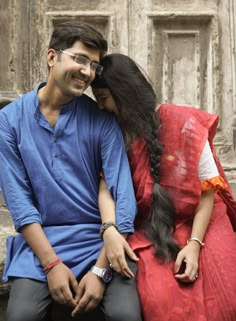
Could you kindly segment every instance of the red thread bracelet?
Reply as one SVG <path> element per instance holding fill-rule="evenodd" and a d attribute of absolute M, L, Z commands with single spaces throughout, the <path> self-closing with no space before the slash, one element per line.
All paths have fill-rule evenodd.
<path fill-rule="evenodd" d="M 58 257 L 58 258 L 44 267 L 44 271 L 46 274 L 56 265 L 62 262 L 62 259 Z"/>

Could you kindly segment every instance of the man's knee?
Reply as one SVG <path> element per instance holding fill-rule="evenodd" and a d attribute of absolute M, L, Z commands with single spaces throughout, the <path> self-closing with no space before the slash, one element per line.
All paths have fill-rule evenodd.
<path fill-rule="evenodd" d="M 125 280 L 117 275 L 115 281 L 107 290 L 104 297 L 102 305 L 102 309 L 104 313 L 106 321 L 127 321 L 125 320 L 134 321 L 142 321 L 142 317 L 141 306 L 136 286 L 136 279 L 129 280 Z"/>
<path fill-rule="evenodd" d="M 134 308 L 131 303 L 130 305 L 126 304 L 128 305 L 124 307 L 124 305 L 122 308 L 118 306 L 109 307 L 109 311 L 107 311 L 106 316 L 106 321 L 127 321 L 125 320 L 134 321 L 142 321 L 142 317 L 140 309 L 134 309 Z"/>
<path fill-rule="evenodd" d="M 8 305 L 7 314 L 7 321 L 41 321 L 46 320 L 46 313 L 43 314 L 42 311 L 38 311 L 38 307 L 31 304 L 33 303 L 27 302 L 27 305 L 22 304 L 16 307 L 9 307 Z"/>
<path fill-rule="evenodd" d="M 132 279 L 125 279 L 118 274 L 116 272 L 111 282 L 108 286 L 105 293 L 102 304 L 102 308 L 105 316 L 106 321 L 127 321 L 125 320 L 134 321 L 142 321 L 142 315 L 140 302 L 136 285 L 136 277 L 135 277 Z M 127 258 L 127 262 L 130 268 L 134 274 L 136 276 L 137 270 L 136 263 Z"/>
<path fill-rule="evenodd" d="M 48 310 L 52 300 L 50 295 L 46 284 L 36 281 L 29 279 L 20 278 L 12 280 L 12 284 L 8 303 L 7 312 L 7 321 L 47 321 L 47 316 Z"/>

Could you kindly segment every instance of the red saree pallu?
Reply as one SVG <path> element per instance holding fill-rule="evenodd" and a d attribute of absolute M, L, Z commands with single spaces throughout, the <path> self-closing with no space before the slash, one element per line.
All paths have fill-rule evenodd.
<path fill-rule="evenodd" d="M 209 114 L 194 108 L 174 105 L 161 105 L 157 112 L 162 122 L 159 138 L 163 146 L 163 151 L 160 168 L 161 186 L 166 189 L 172 198 L 176 209 L 176 229 L 174 236 L 181 248 L 185 245 L 190 236 L 194 214 L 199 202 L 201 194 L 201 183 L 198 177 L 198 166 L 202 151 L 208 139 L 222 182 L 224 180 L 224 188 L 218 188 L 215 194 L 212 215 L 204 239 L 205 246 L 201 249 L 199 261 L 199 278 L 193 283 L 181 283 L 174 278 L 174 261 L 164 265 L 154 255 L 154 249 L 151 242 L 145 237 L 142 228 L 145 221 L 148 216 L 152 197 L 153 179 L 150 174 L 149 160 L 145 142 L 142 138 L 138 138 L 131 146 L 129 150 L 129 158 L 139 211 L 136 221 L 136 231 L 129 239 L 129 243 L 139 257 L 137 283 L 145 321 L 236 321 L 236 205 L 222 167 L 216 155 L 213 142 L 218 122 L 218 116 Z"/>

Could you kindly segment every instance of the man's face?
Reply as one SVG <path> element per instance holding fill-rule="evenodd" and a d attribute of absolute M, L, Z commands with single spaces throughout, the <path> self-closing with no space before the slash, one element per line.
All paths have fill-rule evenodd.
<path fill-rule="evenodd" d="M 53 49 L 49 49 L 48 54 L 49 55 L 53 53 L 52 58 L 49 62 L 50 70 L 49 81 L 52 81 L 54 86 L 58 87 L 62 95 L 70 97 L 81 96 L 85 90 L 90 84 L 94 80 L 96 71 L 96 64 L 99 64 L 100 52 L 98 49 L 90 48 L 86 47 L 81 41 L 76 41 L 72 47 L 64 50 L 56 51 Z"/>

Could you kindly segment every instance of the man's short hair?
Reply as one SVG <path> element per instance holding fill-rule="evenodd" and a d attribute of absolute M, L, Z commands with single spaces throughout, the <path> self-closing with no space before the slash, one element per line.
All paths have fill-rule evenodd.
<path fill-rule="evenodd" d="M 108 47 L 107 42 L 99 31 L 92 26 L 86 23 L 78 21 L 72 21 L 63 22 L 55 26 L 49 44 L 48 49 L 52 48 L 56 50 L 64 50 L 73 46 L 76 41 L 80 41 L 86 46 L 90 48 L 94 48 L 100 50 L 100 58 L 102 58 L 106 52 Z"/>

